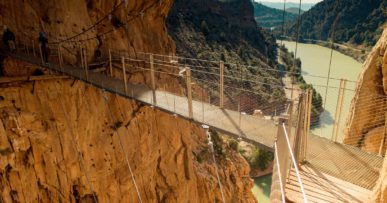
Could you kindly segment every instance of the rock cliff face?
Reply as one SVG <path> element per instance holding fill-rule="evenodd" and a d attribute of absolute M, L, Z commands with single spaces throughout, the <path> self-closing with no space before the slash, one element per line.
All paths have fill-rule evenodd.
<path fill-rule="evenodd" d="M 134 181 L 127 163 L 129 163 L 135 179 L 143 202 L 221 202 L 221 195 L 217 181 L 215 164 L 212 160 L 206 142 L 206 135 L 201 127 L 189 122 L 132 101 L 104 92 L 80 82 L 67 79 L 0 84 L 0 202 L 91 202 L 95 199 L 100 202 L 138 202 Z M 47 32 L 50 41 L 63 40 L 84 30 L 110 12 L 115 5 L 120 5 L 121 1 L 102 2 L 97 0 L 15 1 L 0 0 L 1 23 L 8 26 L 20 40 L 25 35 L 36 38 L 38 31 L 43 29 Z M 164 22 L 173 0 L 159 1 L 155 0 L 128 1 L 128 5 L 118 7 L 110 18 L 81 36 L 73 38 L 79 40 L 95 37 L 107 31 L 126 19 L 129 23 L 101 39 L 88 40 L 83 44 L 89 48 L 91 57 L 97 47 L 109 47 L 128 51 L 132 53 L 139 51 L 165 53 L 174 53 L 175 45 L 167 35 Z M 217 155 L 218 168 L 227 202 L 255 202 L 251 192 L 252 182 L 248 176 L 249 166 L 240 155 L 224 146 L 226 155 Z M 2 63 L 2 74 L 7 76 L 30 75 L 36 67 L 6 58 Z M 76 43 L 67 43 L 63 46 L 70 47 L 80 45 Z M 71 53 L 67 53 L 65 60 L 72 61 Z"/>
<path fill-rule="evenodd" d="M 385 114 L 387 110 L 385 100 L 387 93 L 387 29 L 385 29 L 383 35 L 370 54 L 364 64 L 364 69 L 359 79 L 359 83 L 357 87 L 355 96 L 352 102 L 351 107 L 350 114 L 347 121 L 347 131 L 344 143 L 360 147 L 366 151 L 374 153 L 379 153 L 380 148 L 380 144 L 385 136 L 385 123 L 387 118 Z M 374 202 L 383 203 L 387 198 L 387 159 L 385 159 L 383 167 L 380 172 L 379 180 L 375 186 L 372 198 Z M 386 153 L 387 143 L 387 139 L 382 146 L 382 154 Z M 375 99 L 372 95 L 380 95 L 377 97 L 382 99 Z M 370 105 L 370 100 L 371 101 L 376 104 Z"/>
<path fill-rule="evenodd" d="M 385 123 L 387 107 L 385 101 L 387 93 L 387 30 L 385 30 L 382 36 L 368 57 L 363 66 L 363 71 L 360 75 L 355 95 L 350 108 L 350 114 L 347 120 L 347 129 L 346 136 L 344 140 L 344 143 L 359 147 L 366 151 L 377 153 L 379 152 L 380 144 L 385 134 Z M 383 146 L 383 153 L 387 146 L 387 142 L 385 142 Z"/>

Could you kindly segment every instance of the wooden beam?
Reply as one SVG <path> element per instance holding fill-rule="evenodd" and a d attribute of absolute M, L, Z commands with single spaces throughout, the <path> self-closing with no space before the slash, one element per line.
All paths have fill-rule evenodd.
<path fill-rule="evenodd" d="M 127 80 L 126 76 L 125 63 L 125 59 L 126 58 L 122 57 L 122 66 L 123 76 L 124 86 L 125 94 L 128 95 L 128 91 Z"/>
<path fill-rule="evenodd" d="M 154 61 L 153 54 L 150 54 L 150 70 L 151 84 L 153 100 L 152 101 L 154 105 L 157 103 L 156 98 L 156 91 L 155 93 L 156 87 L 155 80 L 155 76 Z"/>
<path fill-rule="evenodd" d="M 192 91 L 191 76 L 191 72 L 190 68 L 186 67 L 186 81 L 187 89 L 188 105 L 188 110 L 189 118 L 193 119 L 193 115 L 192 98 Z"/>
<path fill-rule="evenodd" d="M 224 62 L 222 61 L 220 61 L 220 90 L 219 88 L 220 101 L 219 106 L 220 108 L 224 108 Z"/>

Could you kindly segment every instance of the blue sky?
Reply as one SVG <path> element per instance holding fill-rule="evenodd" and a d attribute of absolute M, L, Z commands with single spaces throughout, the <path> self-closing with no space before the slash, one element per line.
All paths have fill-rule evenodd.
<path fill-rule="evenodd" d="M 302 3 L 317 3 L 323 0 L 302 0 Z M 261 2 L 259 1 L 266 2 L 285 2 L 282 0 L 256 0 L 254 1 Z M 287 2 L 299 3 L 299 0 L 287 0 Z"/>

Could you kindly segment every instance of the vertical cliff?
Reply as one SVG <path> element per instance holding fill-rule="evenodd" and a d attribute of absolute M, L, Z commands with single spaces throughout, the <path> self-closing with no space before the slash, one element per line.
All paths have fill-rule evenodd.
<path fill-rule="evenodd" d="M 385 136 L 385 128 L 387 107 L 385 102 L 387 93 L 387 30 L 385 30 L 379 41 L 375 46 L 368 57 L 363 66 L 363 70 L 359 78 L 354 98 L 350 108 L 350 113 L 347 122 L 347 130 L 344 143 L 359 147 L 367 151 L 377 153 L 379 152 L 380 144 Z M 382 151 L 384 152 L 387 146 L 387 142 L 385 142 Z"/>
<path fill-rule="evenodd" d="M 387 86 L 387 29 L 385 29 L 382 36 L 371 52 L 363 66 L 363 71 L 360 76 L 358 85 L 356 89 L 356 93 L 351 105 L 350 113 L 347 122 L 347 131 L 344 143 L 360 147 L 364 150 L 370 152 L 378 154 L 379 150 L 383 156 L 386 152 L 387 144 L 387 140 L 382 141 L 386 137 L 385 124 L 387 119 L 386 114 L 387 108 L 386 104 Z M 373 202 L 383 203 L 387 198 L 387 180 L 386 176 L 387 172 L 387 159 L 385 159 L 381 170 L 379 179 L 375 186 L 372 198 Z"/>
<path fill-rule="evenodd" d="M 31 82 L 19 82 L 0 84 L 0 202 L 90 202 L 95 199 L 100 202 L 138 202 L 137 194 L 128 163 L 133 173 L 143 202 L 221 202 L 221 195 L 215 173 L 216 168 L 206 143 L 206 135 L 201 127 L 189 122 L 165 113 L 99 90 L 81 82 L 68 79 L 59 79 Z M 14 31 L 19 41 L 26 37 L 34 40 L 41 29 L 47 32 L 50 42 L 62 41 L 81 32 L 85 33 L 63 43 L 66 48 L 77 47 L 79 43 L 74 41 L 84 40 L 83 45 L 88 47 L 90 60 L 95 56 L 94 49 L 108 47 L 127 51 L 134 54 L 140 51 L 162 53 L 174 53 L 175 45 L 166 32 L 165 19 L 173 0 L 160 1 L 154 0 L 125 1 L 70 0 L 28 1 L 12 1 L 0 0 L 0 21 Z M 251 192 L 252 180 L 248 177 L 249 167 L 241 155 L 223 145 L 225 154 L 216 154 L 219 172 L 227 202 L 255 202 Z M 28 75 L 38 68 L 7 58 L 1 61 L 2 76 Z M 76 63 L 76 56 L 70 52 L 65 55 L 65 60 Z M 108 35 L 98 38 L 114 27 L 116 29 Z M 105 19 L 91 29 L 88 28 L 100 19 Z M 179 86 L 177 81 L 165 78 L 165 82 L 174 83 Z M 110 11 L 114 11 L 110 17 L 104 18 Z"/>

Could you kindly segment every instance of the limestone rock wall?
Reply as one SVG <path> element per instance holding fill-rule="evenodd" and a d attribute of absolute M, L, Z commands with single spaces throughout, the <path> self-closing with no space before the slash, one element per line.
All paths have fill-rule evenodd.
<path fill-rule="evenodd" d="M 386 97 L 387 93 L 387 28 L 384 32 L 379 41 L 373 49 L 363 66 L 363 71 L 359 79 L 359 83 L 356 90 L 356 93 L 351 105 L 350 114 L 347 121 L 347 131 L 344 143 L 360 147 L 364 150 L 373 153 L 379 153 L 380 144 L 385 134 L 385 127 L 386 100 L 381 99 L 382 102 L 379 102 L 374 105 L 367 105 L 369 102 L 372 95 L 378 95 L 382 98 Z M 381 203 L 387 201 L 387 159 L 385 158 L 384 164 L 380 172 L 380 177 L 373 190 L 373 194 L 371 198 L 374 202 Z M 382 150 L 382 154 L 386 153 L 387 141 L 385 141 Z"/>
<path fill-rule="evenodd" d="M 362 148 L 363 150 L 375 153 L 378 153 L 380 144 L 384 135 L 385 123 L 387 107 L 386 103 L 387 93 L 387 29 L 386 29 L 378 42 L 369 55 L 363 66 L 363 71 L 360 76 L 358 81 L 358 85 L 356 89 L 355 95 L 350 108 L 350 113 L 347 122 L 346 137 L 345 135 L 344 143 Z M 385 150 L 387 146 L 387 142 L 385 142 L 383 150 Z"/>
<path fill-rule="evenodd" d="M 151 108 L 99 90 L 81 82 L 68 79 L 64 80 L 19 84 L 15 86 L 0 88 L 0 184 L 1 202 L 64 202 L 89 201 L 93 199 L 92 187 L 99 202 L 137 202 L 137 194 L 125 158 L 126 153 L 140 192 L 143 202 L 207 202 L 220 201 L 221 196 L 215 173 L 215 167 L 206 144 L 206 136 L 202 128 L 189 122 Z M 227 149 L 225 158 L 218 157 L 217 160 L 227 202 L 254 202 L 251 192 L 252 182 L 248 175 L 249 171 L 248 163 L 234 151 Z"/>
<path fill-rule="evenodd" d="M 221 195 L 215 173 L 215 165 L 212 160 L 206 142 L 206 136 L 200 126 L 159 111 L 96 89 L 81 82 L 68 79 L 0 84 L 0 202 L 92 202 L 95 196 L 99 202 L 138 202 L 137 195 L 126 161 L 127 156 L 141 195 L 143 202 L 221 202 Z M 17 1 L 0 0 L 0 23 L 6 25 L 16 34 L 17 40 L 36 40 L 39 31 L 44 30 L 47 34 L 50 42 L 66 39 L 84 30 L 110 12 L 115 5 L 119 5 L 122 1 L 74 0 L 49 0 Z M 114 12 L 111 19 L 73 39 L 80 40 L 96 37 L 122 22 L 129 22 L 99 40 L 95 39 L 86 41 L 81 46 L 86 46 L 91 60 L 97 47 L 124 50 L 132 54 L 142 52 L 175 53 L 175 45 L 166 33 L 165 20 L 173 0 L 135 0 Z M 249 166 L 242 157 L 225 146 L 225 155 L 217 156 L 218 167 L 227 202 L 255 202 L 251 192 L 253 182 L 249 177 Z M 8 58 L 2 61 L 2 74 L 9 77 L 14 76 L 29 75 L 37 68 Z M 181 90 L 180 86 L 176 79 L 159 77 L 164 86 Z M 65 61 L 76 62 L 76 57 L 70 50 L 65 56 Z M 62 44 L 69 50 L 77 48 L 80 44 L 74 42 Z M 148 78 L 136 75 L 133 80 L 140 82 L 147 82 Z"/>

